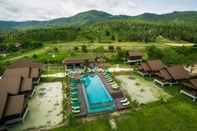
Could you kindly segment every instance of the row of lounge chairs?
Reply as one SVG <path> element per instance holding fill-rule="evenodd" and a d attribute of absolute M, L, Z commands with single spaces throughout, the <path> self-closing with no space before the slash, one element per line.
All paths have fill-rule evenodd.
<path fill-rule="evenodd" d="M 105 80 L 106 78 L 107 83 L 111 84 L 111 85 L 114 90 L 118 90 L 120 88 L 118 84 L 114 81 L 112 77 L 112 73 L 110 72 L 105 71 L 104 74 Z M 124 98 L 121 98 L 120 102 L 122 106 L 127 106 L 131 103 L 130 102 L 126 97 L 122 97 Z"/>
<path fill-rule="evenodd" d="M 113 80 L 112 75 L 110 72 L 104 72 L 104 76 L 108 84 L 109 83 L 111 85 L 114 90 L 116 90 L 120 88 L 118 84 Z"/>
<path fill-rule="evenodd" d="M 127 106 L 131 103 L 130 102 L 126 97 L 124 99 L 123 97 L 120 101 L 122 105 L 123 106 Z"/>
<path fill-rule="evenodd" d="M 70 92 L 71 100 L 72 112 L 76 114 L 79 113 L 80 113 L 80 102 L 78 96 L 78 81 L 73 79 L 71 79 L 70 83 L 69 87 L 70 85 Z"/>

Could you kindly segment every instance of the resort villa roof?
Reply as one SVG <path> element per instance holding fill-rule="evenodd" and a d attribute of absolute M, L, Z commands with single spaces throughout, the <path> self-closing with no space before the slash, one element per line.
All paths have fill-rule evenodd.
<path fill-rule="evenodd" d="M 137 52 L 129 51 L 128 54 L 129 59 L 130 58 L 141 57 L 142 58 L 143 57 L 143 53 L 139 52 Z"/>
<path fill-rule="evenodd" d="M 20 67 L 22 68 L 10 68 L 6 69 L 3 75 L 3 77 L 17 77 L 32 78 L 38 78 L 39 76 L 39 71 L 40 73 L 39 68 L 24 67 Z"/>
<path fill-rule="evenodd" d="M 15 95 L 22 93 L 28 92 L 33 90 L 32 81 L 32 79 L 30 78 L 13 77 L 8 77 L 10 78 L 6 78 L 0 79 L 0 89 L 4 89 L 6 91 L 10 94 Z"/>
<path fill-rule="evenodd" d="M 1 104 L 0 109 L 0 122 L 2 125 L 5 121 L 6 122 L 10 121 L 15 122 L 13 121 L 12 120 L 16 119 L 21 118 L 23 113 L 24 113 L 26 107 L 25 96 L 23 95 L 17 95 L 13 96 L 7 95 L 9 94 L 5 91 L 2 91 L 2 89 L 0 89 L 0 106 Z"/>
<path fill-rule="evenodd" d="M 134 63 L 141 62 L 143 58 L 143 53 L 139 52 L 130 51 L 128 52 L 127 61 L 129 63 Z"/>
<path fill-rule="evenodd" d="M 197 92 L 197 78 L 194 78 L 190 79 L 186 81 L 182 82 L 182 83 L 184 86 L 193 90 L 196 90 Z"/>
<path fill-rule="evenodd" d="M 176 66 L 167 67 L 160 70 L 157 74 L 158 76 L 164 80 L 182 80 L 186 79 L 190 77 L 189 73 L 183 66 L 179 65 L 174 65 Z"/>
<path fill-rule="evenodd" d="M 18 95 L 14 96 L 9 96 L 9 98 L 7 102 L 7 104 L 5 112 L 5 117 L 7 117 L 17 114 L 22 114 L 24 110 L 25 106 L 25 99 L 24 95 Z"/>
<path fill-rule="evenodd" d="M 0 121 L 2 119 L 4 112 L 7 101 L 8 95 L 6 91 L 0 88 L 0 106 L 1 104 L 0 109 Z"/>
<path fill-rule="evenodd" d="M 30 59 L 20 59 L 18 60 L 14 63 L 8 66 L 8 68 L 22 68 L 26 67 L 37 68 L 41 69 L 43 66 L 42 64 L 34 61 Z"/>
<path fill-rule="evenodd" d="M 160 71 L 164 66 L 162 62 L 160 61 L 162 60 L 149 60 L 151 61 L 147 61 L 147 62 L 140 65 L 139 68 L 140 71 L 145 72 L 152 73 Z"/>
<path fill-rule="evenodd" d="M 91 63 L 94 63 L 96 61 L 94 59 L 88 58 L 79 59 L 73 58 L 75 59 L 66 59 L 62 62 L 65 64 L 83 64 L 87 61 Z"/>
<path fill-rule="evenodd" d="M 33 79 L 35 78 L 39 78 L 40 74 L 40 68 L 42 68 L 42 65 L 31 60 L 26 59 L 23 59 L 16 61 L 16 63 L 10 65 L 5 71 L 1 79 L 0 80 L 0 124 L 11 124 L 22 120 L 27 111 L 27 107 L 26 102 L 27 97 L 25 96 L 29 96 L 31 92 L 32 93 L 34 88 L 33 85 Z"/>

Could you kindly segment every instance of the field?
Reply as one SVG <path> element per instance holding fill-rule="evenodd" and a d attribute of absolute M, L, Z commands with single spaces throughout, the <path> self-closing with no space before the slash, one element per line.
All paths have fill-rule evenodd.
<path fill-rule="evenodd" d="M 44 47 L 40 48 L 41 49 L 29 50 L 25 50 L 16 52 L 9 54 L 8 54 L 4 57 L 0 57 L 2 63 L 7 62 L 11 62 L 21 58 L 28 57 L 34 57 L 40 61 L 45 62 L 52 60 L 55 60 L 59 62 L 65 58 L 74 57 L 94 57 L 97 53 L 93 50 L 95 49 L 102 46 L 107 51 L 109 46 L 114 46 L 114 48 L 119 47 L 121 47 L 121 49 L 132 50 L 139 50 L 144 51 L 146 47 L 154 45 L 160 48 L 171 47 L 180 47 L 180 43 L 171 41 L 169 43 L 169 41 L 165 43 L 154 43 L 134 42 L 128 42 L 108 43 L 85 43 L 77 42 L 57 43 L 45 43 Z M 80 48 L 82 45 L 86 45 L 88 50 L 88 53 L 85 53 L 81 52 L 81 48 Z M 181 46 L 192 46 L 193 44 L 185 42 L 181 42 Z M 73 49 L 75 48 L 73 47 L 78 47 L 79 49 L 77 51 Z M 56 47 L 58 51 L 56 53 L 54 50 Z M 109 55 L 112 55 L 114 53 L 109 53 Z"/>

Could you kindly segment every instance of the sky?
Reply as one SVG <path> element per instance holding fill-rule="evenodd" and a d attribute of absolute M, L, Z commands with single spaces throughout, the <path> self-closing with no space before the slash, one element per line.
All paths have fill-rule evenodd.
<path fill-rule="evenodd" d="M 197 11 L 197 0 L 0 0 L 0 20 L 12 20 L 16 21 L 37 20 L 46 20 L 63 17 L 68 17 L 84 11 L 93 10 L 98 10 L 105 11 L 112 14 L 117 15 L 129 15 L 133 16 L 141 14 L 146 12 L 151 13 L 155 13 L 160 14 L 167 13 L 175 11 Z"/>

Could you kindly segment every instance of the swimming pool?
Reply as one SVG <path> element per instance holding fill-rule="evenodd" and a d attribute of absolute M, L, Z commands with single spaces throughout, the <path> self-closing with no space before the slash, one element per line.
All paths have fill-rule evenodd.
<path fill-rule="evenodd" d="M 112 111 L 116 108 L 115 107 L 114 101 L 112 97 L 109 93 L 105 86 L 101 80 L 98 75 L 85 75 L 81 77 L 81 79 L 83 91 L 85 98 L 88 111 L 88 113 L 92 113 L 104 111 Z"/>

